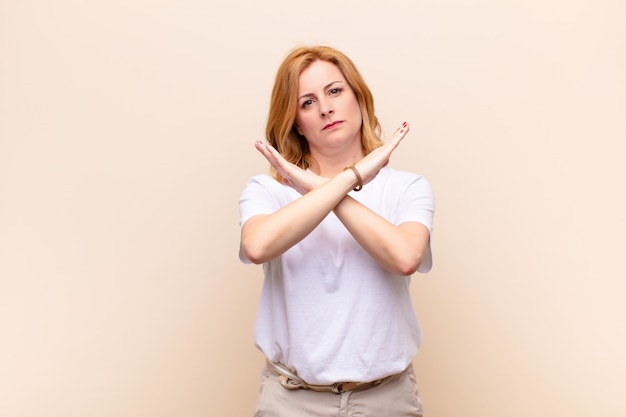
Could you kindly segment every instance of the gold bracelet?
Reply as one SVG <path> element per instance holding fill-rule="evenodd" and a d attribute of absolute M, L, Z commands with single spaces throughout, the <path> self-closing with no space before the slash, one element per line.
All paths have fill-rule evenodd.
<path fill-rule="evenodd" d="M 357 179 L 357 186 L 352 190 L 355 191 L 360 191 L 363 187 L 363 183 L 362 178 L 360 174 L 353 163 L 345 168 L 344 167 L 344 171 L 350 169 L 353 171 Z"/>

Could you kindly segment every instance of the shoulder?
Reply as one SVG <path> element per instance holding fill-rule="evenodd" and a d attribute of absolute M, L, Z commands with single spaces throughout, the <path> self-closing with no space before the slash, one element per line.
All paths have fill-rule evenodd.
<path fill-rule="evenodd" d="M 275 192 L 280 191 L 285 189 L 286 187 L 271 176 L 267 174 L 259 174 L 249 178 L 247 182 L 244 190 L 255 189 L 264 189 Z"/>
<path fill-rule="evenodd" d="M 284 200 L 288 201 L 294 198 L 295 190 L 279 182 L 271 176 L 267 174 L 259 174 L 252 177 L 248 180 L 242 193 L 242 198 L 246 198 L 246 197 L 258 199 L 258 198 L 267 199 L 277 199 L 282 202 Z"/>
<path fill-rule="evenodd" d="M 392 187 L 402 189 L 413 186 L 423 187 L 430 190 L 431 188 L 430 184 L 425 176 L 412 172 L 394 169 L 394 168 L 388 166 L 381 169 L 376 179 L 380 179 L 383 184 L 387 187 Z"/>
<path fill-rule="evenodd" d="M 257 184 L 265 186 L 273 186 L 275 182 L 276 185 L 281 185 L 274 178 L 267 174 L 258 174 L 249 178 L 247 184 Z"/>

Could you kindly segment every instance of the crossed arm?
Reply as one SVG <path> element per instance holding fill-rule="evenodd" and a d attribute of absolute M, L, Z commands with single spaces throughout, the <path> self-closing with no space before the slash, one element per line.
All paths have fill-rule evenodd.
<path fill-rule="evenodd" d="M 350 170 L 344 170 L 331 179 L 323 178 L 309 171 L 304 170 L 288 162 L 272 147 L 258 141 L 255 146 L 284 178 L 284 182 L 300 192 L 302 196 L 272 214 L 254 216 L 243 225 L 241 240 L 242 248 L 247 258 L 258 264 L 268 261 L 280 255 L 305 237 L 332 211 L 367 253 L 375 259 L 381 266 L 390 271 L 402 275 L 409 275 L 416 271 L 429 244 L 429 230 L 419 222 L 406 222 L 396 226 L 348 195 L 357 182 L 355 174 Z M 372 152 L 355 165 L 361 174 L 365 184 L 373 179 L 382 167 L 388 163 L 391 154 L 397 147 L 408 131 L 408 127 L 398 130 L 390 141 Z"/>

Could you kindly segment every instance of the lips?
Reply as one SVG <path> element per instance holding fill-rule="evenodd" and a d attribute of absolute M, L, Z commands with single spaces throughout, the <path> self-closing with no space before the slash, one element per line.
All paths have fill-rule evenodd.
<path fill-rule="evenodd" d="M 325 127 L 321 130 L 326 130 L 331 129 L 343 123 L 343 121 L 334 121 L 336 122 L 332 122 L 324 126 Z"/>

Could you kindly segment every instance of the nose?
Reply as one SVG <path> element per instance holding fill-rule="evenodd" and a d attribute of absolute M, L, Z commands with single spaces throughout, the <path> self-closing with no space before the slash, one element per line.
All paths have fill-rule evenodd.
<path fill-rule="evenodd" d="M 329 100 L 324 100 L 320 102 L 320 108 L 321 116 L 324 117 L 328 116 L 334 113 L 334 110 Z"/>

